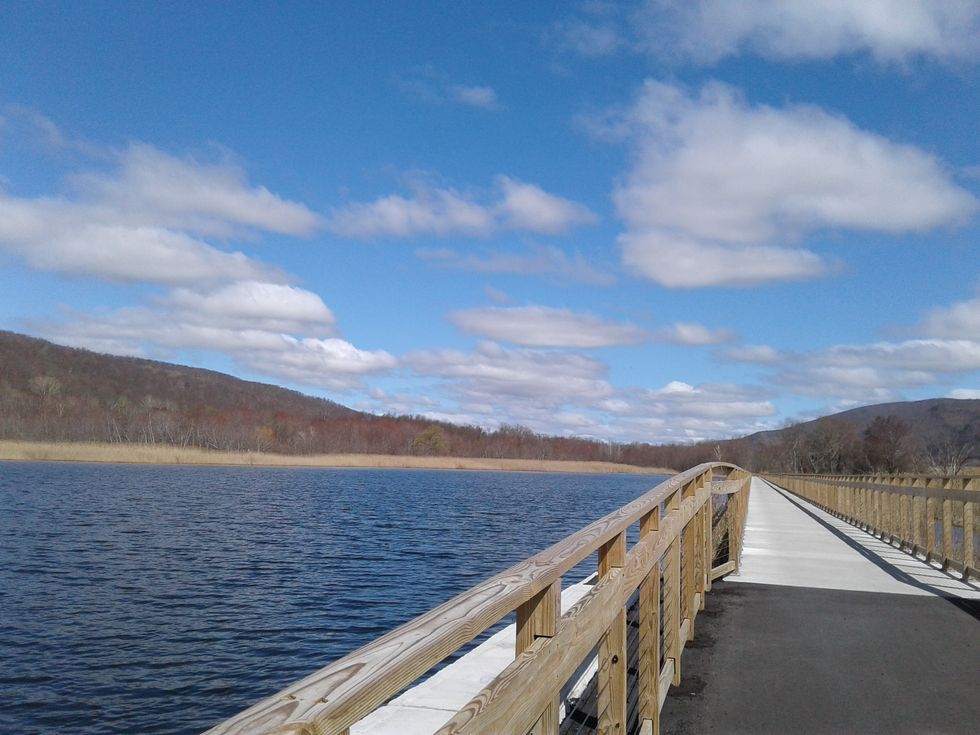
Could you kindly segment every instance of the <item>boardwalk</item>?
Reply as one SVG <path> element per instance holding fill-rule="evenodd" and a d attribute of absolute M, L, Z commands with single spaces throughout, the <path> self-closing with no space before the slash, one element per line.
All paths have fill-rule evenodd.
<path fill-rule="evenodd" d="M 740 571 L 714 586 L 694 640 L 685 651 L 682 682 L 670 692 L 662 714 L 662 733 L 976 733 L 980 720 L 980 585 L 961 581 L 756 478 L 752 482 Z"/>
<path fill-rule="evenodd" d="M 280 735 L 317 732 L 326 735 L 542 735 L 696 733 L 909 733 L 974 733 L 980 724 L 980 596 L 975 548 L 979 484 L 962 478 L 863 476 L 778 476 L 792 494 L 727 463 L 715 461 L 679 473 L 623 507 L 214 727 L 210 735 Z M 512 613 L 517 621 L 419 685 L 418 676 Z M 598 574 L 562 591 L 562 577 L 592 553 L 597 557 Z M 862 528 L 895 542 L 897 548 Z"/>

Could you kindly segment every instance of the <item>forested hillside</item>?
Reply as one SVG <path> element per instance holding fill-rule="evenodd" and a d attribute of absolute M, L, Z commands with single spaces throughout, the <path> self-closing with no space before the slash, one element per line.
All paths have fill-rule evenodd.
<path fill-rule="evenodd" d="M 496 431 L 432 421 L 418 416 L 377 416 L 276 386 L 241 380 L 221 373 L 142 359 L 111 356 L 56 345 L 36 338 L 0 331 L 0 439 L 165 444 L 235 451 L 259 451 L 304 454 L 329 453 L 421 454 L 504 458 L 613 461 L 644 466 L 685 468 L 704 461 L 724 459 L 754 470 L 767 469 L 800 472 L 905 471 L 912 470 L 956 473 L 964 464 L 977 463 L 980 450 L 980 400 L 937 399 L 864 407 L 782 429 L 734 439 L 687 445 L 615 444 L 579 438 L 541 436 L 519 426 L 505 426 Z"/>

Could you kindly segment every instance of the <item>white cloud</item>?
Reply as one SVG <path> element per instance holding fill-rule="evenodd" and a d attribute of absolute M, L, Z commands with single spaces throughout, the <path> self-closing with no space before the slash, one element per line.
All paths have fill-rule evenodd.
<path fill-rule="evenodd" d="M 412 195 L 389 194 L 370 202 L 357 202 L 332 210 L 326 226 L 337 234 L 357 238 L 467 235 L 472 236 L 487 236 L 496 231 L 508 229 L 545 234 L 560 234 L 580 225 L 592 223 L 597 219 L 590 210 L 582 205 L 546 192 L 537 186 L 501 176 L 496 181 L 497 190 L 493 199 L 466 194 L 451 188 L 437 188 L 419 180 L 414 181 Z"/>
<path fill-rule="evenodd" d="M 980 341 L 947 339 L 913 339 L 899 342 L 879 342 L 864 344 L 838 345 L 819 350 L 797 353 L 779 353 L 763 347 L 754 355 L 755 348 L 750 348 L 742 361 L 768 365 L 773 371 L 772 381 L 797 394 L 818 397 L 828 401 L 848 400 L 863 403 L 899 400 L 903 389 L 924 387 L 940 384 L 950 376 L 980 371 Z M 736 359 L 739 351 L 737 347 L 722 356 Z"/>
<path fill-rule="evenodd" d="M 944 60 L 976 58 L 980 52 L 980 4 L 959 0 L 772 0 L 697 0 L 681 3 L 670 0 L 653 0 L 647 6 L 638 24 L 646 49 L 657 55 L 676 54 L 704 63 L 713 63 L 724 57 L 751 51 L 770 59 L 821 59 L 866 51 L 882 62 L 905 62 L 915 57 L 926 56 Z"/>
<path fill-rule="evenodd" d="M 119 154 L 105 152 L 114 167 L 111 171 L 85 172 L 68 176 L 75 195 L 19 198 L 0 193 L 0 248 L 16 252 L 33 268 L 118 281 L 175 284 L 243 280 L 281 281 L 284 277 L 278 270 L 238 252 L 222 251 L 200 238 L 207 234 L 227 236 L 261 230 L 293 235 L 309 233 L 318 226 L 319 218 L 303 205 L 281 199 L 264 188 L 249 186 L 241 169 L 228 163 L 208 164 L 174 157 L 145 144 L 132 144 Z"/>
<path fill-rule="evenodd" d="M 539 306 L 495 307 L 469 309 L 453 312 L 449 317 L 454 324 L 466 333 L 530 347 L 552 347 L 593 348 L 617 345 L 637 344 L 648 338 L 647 332 L 636 325 L 608 321 L 592 314 Z"/>
<path fill-rule="evenodd" d="M 898 234 L 923 231 L 967 221 L 977 211 L 977 198 L 954 183 L 937 158 L 911 146 L 896 144 L 812 106 L 777 108 L 749 105 L 731 86 L 709 82 L 696 97 L 662 82 L 647 80 L 633 108 L 594 127 L 601 134 L 626 137 L 636 146 L 633 168 L 614 193 L 615 204 L 628 229 L 620 238 L 625 263 L 639 274 L 671 287 L 742 285 L 823 275 L 831 266 L 814 253 L 793 246 L 805 235 L 816 230 L 841 229 Z"/>
<path fill-rule="evenodd" d="M 663 231 L 650 230 L 624 233 L 619 239 L 624 264 L 638 274 L 671 288 L 690 288 L 720 286 L 751 286 L 774 281 L 802 280 L 822 276 L 829 272 L 830 266 L 817 255 L 807 250 L 764 245 L 737 245 L 709 243 Z"/>
<path fill-rule="evenodd" d="M 597 221 L 596 215 L 585 206 L 548 193 L 534 185 L 520 182 L 505 176 L 501 176 L 496 180 L 503 194 L 503 199 L 497 206 L 497 211 L 501 217 L 503 226 L 512 229 L 547 234 L 561 234 L 577 226 L 591 224 Z"/>
<path fill-rule="evenodd" d="M 599 360 L 579 354 L 523 349 L 510 349 L 485 341 L 473 353 L 454 350 L 436 350 L 416 352 L 405 356 L 403 361 L 421 375 L 434 376 L 453 382 L 458 396 L 467 401 L 495 405 L 517 401 L 544 409 L 569 403 L 579 403 L 610 396 L 614 390 L 604 379 L 606 365 Z"/>
<path fill-rule="evenodd" d="M 980 399 L 980 389 L 971 389 L 962 388 L 958 389 L 954 389 L 947 394 L 947 397 L 957 399 Z"/>
<path fill-rule="evenodd" d="M 980 342 L 967 340 L 918 339 L 899 342 L 880 342 L 867 345 L 854 345 L 836 346 L 814 354 L 812 359 L 820 364 L 857 369 L 870 365 L 890 370 L 919 371 L 946 373 L 980 370 Z"/>
<path fill-rule="evenodd" d="M 409 237 L 422 234 L 443 236 L 453 234 L 476 236 L 487 236 L 495 227 L 494 217 L 487 208 L 453 189 L 435 189 L 419 186 L 411 198 L 395 194 L 388 195 L 367 203 L 352 203 L 331 213 L 327 225 L 331 231 L 344 236 L 358 238 L 389 237 Z"/>
<path fill-rule="evenodd" d="M 721 355 L 723 359 L 738 362 L 754 364 L 774 364 L 780 360 L 781 354 L 775 349 L 767 345 L 743 345 L 743 346 L 731 348 L 722 352 Z"/>
<path fill-rule="evenodd" d="M 298 339 L 282 334 L 283 343 L 282 349 L 249 352 L 240 356 L 241 362 L 250 368 L 264 374 L 280 377 L 297 384 L 340 390 L 351 388 L 359 384 L 361 377 L 367 374 L 387 371 L 397 366 L 397 360 L 384 350 L 372 351 L 361 350 L 344 340 L 335 338 L 327 339 L 304 338 Z"/>
<path fill-rule="evenodd" d="M 932 310 L 926 317 L 921 326 L 922 333 L 930 337 L 954 339 L 958 338 L 980 340 L 980 296 L 973 299 L 959 302 L 947 308 L 940 308 Z"/>
<path fill-rule="evenodd" d="M 320 224 L 320 217 L 301 204 L 282 199 L 260 186 L 250 186 L 242 169 L 230 162 L 206 163 L 190 158 L 177 158 L 147 144 L 133 143 L 119 155 L 119 170 L 111 173 L 83 173 L 70 178 L 82 198 L 107 205 L 127 218 L 175 227 L 198 233 L 226 235 L 241 227 L 293 235 L 311 234 Z"/>
<path fill-rule="evenodd" d="M 113 222 L 111 216 L 103 216 L 102 208 L 82 205 L 61 199 L 17 199 L 0 194 L 0 247 L 22 256 L 29 265 L 36 269 L 124 282 L 144 282 L 174 284 L 231 279 L 281 280 L 283 276 L 277 269 L 252 259 L 240 252 L 225 252 L 183 232 L 157 226 Z"/>
<path fill-rule="evenodd" d="M 525 276 L 538 275 L 550 276 L 562 281 L 580 282 L 600 286 L 608 286 L 615 283 L 615 278 L 609 272 L 599 269 L 579 253 L 569 255 L 559 248 L 552 246 L 532 246 L 528 252 L 518 253 L 495 251 L 482 255 L 462 254 L 452 249 L 441 249 L 421 248 L 414 251 L 417 256 L 440 267 L 477 272 L 521 275 Z"/>
<path fill-rule="evenodd" d="M 400 397 L 399 409 L 435 416 L 465 416 L 478 425 L 493 429 L 503 422 L 520 424 L 538 432 L 629 441 L 665 442 L 724 437 L 768 427 L 760 422 L 777 413 L 766 392 L 756 387 L 727 385 L 692 385 L 674 380 L 657 389 L 615 388 L 605 380 L 606 366 L 600 360 L 573 353 L 527 349 L 509 349 L 490 342 L 480 344 L 475 351 L 435 350 L 405 356 L 403 364 L 422 376 L 435 377 L 452 388 L 451 400 L 439 407 L 421 403 L 413 410 L 411 398 Z"/>
<path fill-rule="evenodd" d="M 37 332 L 59 343 L 123 355 L 142 355 L 189 349 L 221 353 L 230 357 L 241 367 L 282 381 L 324 389 L 347 390 L 359 387 L 364 375 L 388 371 L 397 365 L 397 360 L 387 352 L 361 350 L 344 340 L 330 336 L 334 330 L 334 316 L 317 295 L 299 288 L 259 282 L 241 282 L 203 293 L 181 287 L 151 306 L 122 308 L 105 314 L 73 313 L 62 321 L 37 324 Z M 303 333 L 306 329 L 320 336 L 294 336 L 288 332 Z"/>
<path fill-rule="evenodd" d="M 476 85 L 472 86 L 458 85 L 452 85 L 449 89 L 451 96 L 463 104 L 473 107 L 486 110 L 495 110 L 499 108 L 499 103 L 496 91 L 492 87 Z"/>
<path fill-rule="evenodd" d="M 737 335 L 730 330 L 722 328 L 713 330 L 699 323 L 693 322 L 677 322 L 666 328 L 654 331 L 654 337 L 659 340 L 682 345 L 698 346 L 724 344 L 737 340 Z"/>
<path fill-rule="evenodd" d="M 253 281 L 241 281 L 224 286 L 211 292 L 203 293 L 184 288 L 174 290 L 167 301 L 181 313 L 208 323 L 218 323 L 231 327 L 298 333 L 313 331 L 331 333 L 335 324 L 335 317 L 318 295 L 298 287 Z"/>

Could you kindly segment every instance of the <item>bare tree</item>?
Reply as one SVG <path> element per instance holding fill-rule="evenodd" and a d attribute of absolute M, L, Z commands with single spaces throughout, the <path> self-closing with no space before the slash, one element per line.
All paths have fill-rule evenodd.
<path fill-rule="evenodd" d="M 927 448 L 926 457 L 930 471 L 938 475 L 953 477 L 958 475 L 965 463 L 970 457 L 973 449 L 972 445 L 947 439 L 941 443 Z"/>

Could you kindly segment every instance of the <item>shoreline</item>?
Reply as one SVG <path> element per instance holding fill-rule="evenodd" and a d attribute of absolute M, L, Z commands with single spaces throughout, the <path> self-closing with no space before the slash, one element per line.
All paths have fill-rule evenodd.
<path fill-rule="evenodd" d="M 231 452 L 165 445 L 47 442 L 0 440 L 0 461 L 51 462 L 72 462 L 122 464 L 304 468 L 416 469 L 526 472 L 562 472 L 575 473 L 673 475 L 676 471 L 665 468 L 645 467 L 611 462 L 403 455 L 347 454 L 292 455 L 256 452 Z"/>

